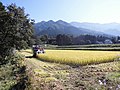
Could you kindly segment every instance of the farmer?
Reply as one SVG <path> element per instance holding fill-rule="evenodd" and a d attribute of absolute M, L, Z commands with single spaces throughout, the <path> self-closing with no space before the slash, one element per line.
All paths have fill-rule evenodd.
<path fill-rule="evenodd" d="M 33 57 L 36 57 L 38 49 L 39 49 L 38 45 L 33 45 L 32 49 L 33 47 Z"/>

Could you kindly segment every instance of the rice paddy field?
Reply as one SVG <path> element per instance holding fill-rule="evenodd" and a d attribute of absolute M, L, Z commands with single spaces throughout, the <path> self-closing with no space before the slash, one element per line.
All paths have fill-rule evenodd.
<path fill-rule="evenodd" d="M 33 52 L 29 49 L 27 50 L 23 50 L 20 52 L 19 53 L 26 56 L 25 60 L 26 68 L 29 78 L 31 85 L 28 90 L 119 90 L 120 88 L 120 67 L 119 52 L 115 51 L 96 51 L 76 50 L 46 50 L 45 48 L 45 54 L 37 54 L 38 58 L 36 58 L 32 57 Z M 56 63 L 50 63 L 52 62 L 58 62 Z M 99 63 L 101 64 L 93 64 L 95 63 Z M 74 66 L 73 64 L 77 64 L 77 67 L 76 65 Z M 87 64 L 92 64 L 90 65 L 85 65 Z M 107 62 L 105 63 L 101 63 L 102 62 Z M 65 64 L 60 64 L 63 63 Z M 68 65 L 71 64 L 73 65 Z"/>
<path fill-rule="evenodd" d="M 76 50 L 46 50 L 46 53 L 44 54 L 38 54 L 37 57 L 41 60 L 50 62 L 54 62 L 67 64 L 76 65 L 81 65 L 94 64 L 98 63 L 107 62 L 113 61 L 119 58 L 120 56 L 120 52 L 116 51 L 92 51 Z"/>

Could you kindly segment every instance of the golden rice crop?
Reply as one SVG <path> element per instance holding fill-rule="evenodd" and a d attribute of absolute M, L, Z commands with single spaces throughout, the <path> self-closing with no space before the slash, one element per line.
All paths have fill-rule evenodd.
<path fill-rule="evenodd" d="M 62 63 L 68 64 L 72 64 L 79 65 L 77 64 L 83 65 L 97 63 L 112 61 L 119 57 L 120 53 L 120 52 L 108 51 L 84 51 L 80 50 L 82 51 L 78 50 L 46 50 L 46 53 L 44 54 L 38 54 L 38 58 L 45 61 L 53 62 Z"/>

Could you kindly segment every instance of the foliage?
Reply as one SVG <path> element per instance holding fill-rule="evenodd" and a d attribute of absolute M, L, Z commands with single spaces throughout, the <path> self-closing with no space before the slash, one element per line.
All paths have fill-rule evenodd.
<path fill-rule="evenodd" d="M 49 44 L 51 44 L 51 42 L 49 42 L 49 41 L 56 42 L 55 44 L 60 45 L 58 46 L 69 45 L 83 45 L 98 44 L 108 44 L 115 43 L 119 43 L 118 40 L 120 40 L 115 38 L 117 37 L 106 37 L 101 35 L 101 36 L 90 35 L 88 34 L 80 35 L 75 37 L 71 35 L 67 34 L 59 34 L 55 37 L 54 38 L 55 38 L 53 41 L 53 36 L 51 39 L 51 37 L 49 38 L 48 43 Z"/>
<path fill-rule="evenodd" d="M 19 90 L 21 87 L 21 90 L 25 89 L 27 81 L 27 77 L 26 79 L 27 76 L 25 72 L 25 68 L 23 67 L 25 67 L 23 63 L 24 58 L 23 57 L 23 56 L 16 54 L 17 55 L 9 56 L 5 59 L 9 62 L 8 63 L 0 66 L 0 90 Z"/>
<path fill-rule="evenodd" d="M 119 53 L 119 52 L 102 51 L 83 51 L 67 50 L 46 50 L 46 53 L 44 54 L 38 54 L 38 58 L 45 61 L 55 62 L 68 64 L 77 65 L 83 65 L 92 64 L 104 62 L 114 61 L 116 58 L 120 57 L 119 55 L 118 57 Z"/>
<path fill-rule="evenodd" d="M 13 54 L 14 49 L 12 48 L 15 48 L 19 50 L 23 48 L 26 48 L 30 42 L 30 40 L 33 34 L 33 28 L 32 26 L 34 22 L 34 20 L 29 19 L 28 14 L 25 14 L 24 9 L 25 8 L 18 7 L 14 4 L 12 4 L 6 7 L 1 4 L 3 3 L 0 3 L 0 59 L 5 59 L 5 57 L 10 55 Z"/>
<path fill-rule="evenodd" d="M 92 35 L 81 35 L 79 36 L 74 38 L 73 43 L 76 44 L 91 44 L 96 43 L 97 39 L 97 37 Z"/>
<path fill-rule="evenodd" d="M 72 43 L 72 36 L 68 35 L 64 35 L 63 33 L 63 35 L 59 34 L 56 36 L 56 39 L 57 45 L 71 45 Z"/>
<path fill-rule="evenodd" d="M 0 78 L 1 76 L 0 80 L 1 86 L 0 85 L 0 90 L 9 90 L 10 88 L 11 87 L 17 83 L 17 81 L 13 78 L 15 78 L 14 75 L 12 77 L 13 71 L 12 70 L 14 66 L 10 64 L 7 64 L 1 67 L 0 68 Z"/>
<path fill-rule="evenodd" d="M 48 39 L 48 35 L 42 35 L 40 38 L 41 41 L 45 43 L 47 43 Z"/>

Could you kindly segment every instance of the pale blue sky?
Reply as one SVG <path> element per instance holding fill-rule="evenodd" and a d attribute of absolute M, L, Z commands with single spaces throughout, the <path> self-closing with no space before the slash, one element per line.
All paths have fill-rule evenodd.
<path fill-rule="evenodd" d="M 8 5 L 12 3 L 16 3 L 17 6 L 21 6 L 25 8 L 26 13 L 30 14 L 30 17 L 34 19 L 35 19 L 36 22 L 52 20 L 56 21 L 60 19 L 61 20 L 63 20 L 69 22 L 75 21 L 80 22 L 88 22 L 101 23 L 105 23 L 116 22 L 120 23 L 120 0 L 0 0 L 2 1 L 4 5 Z"/>

